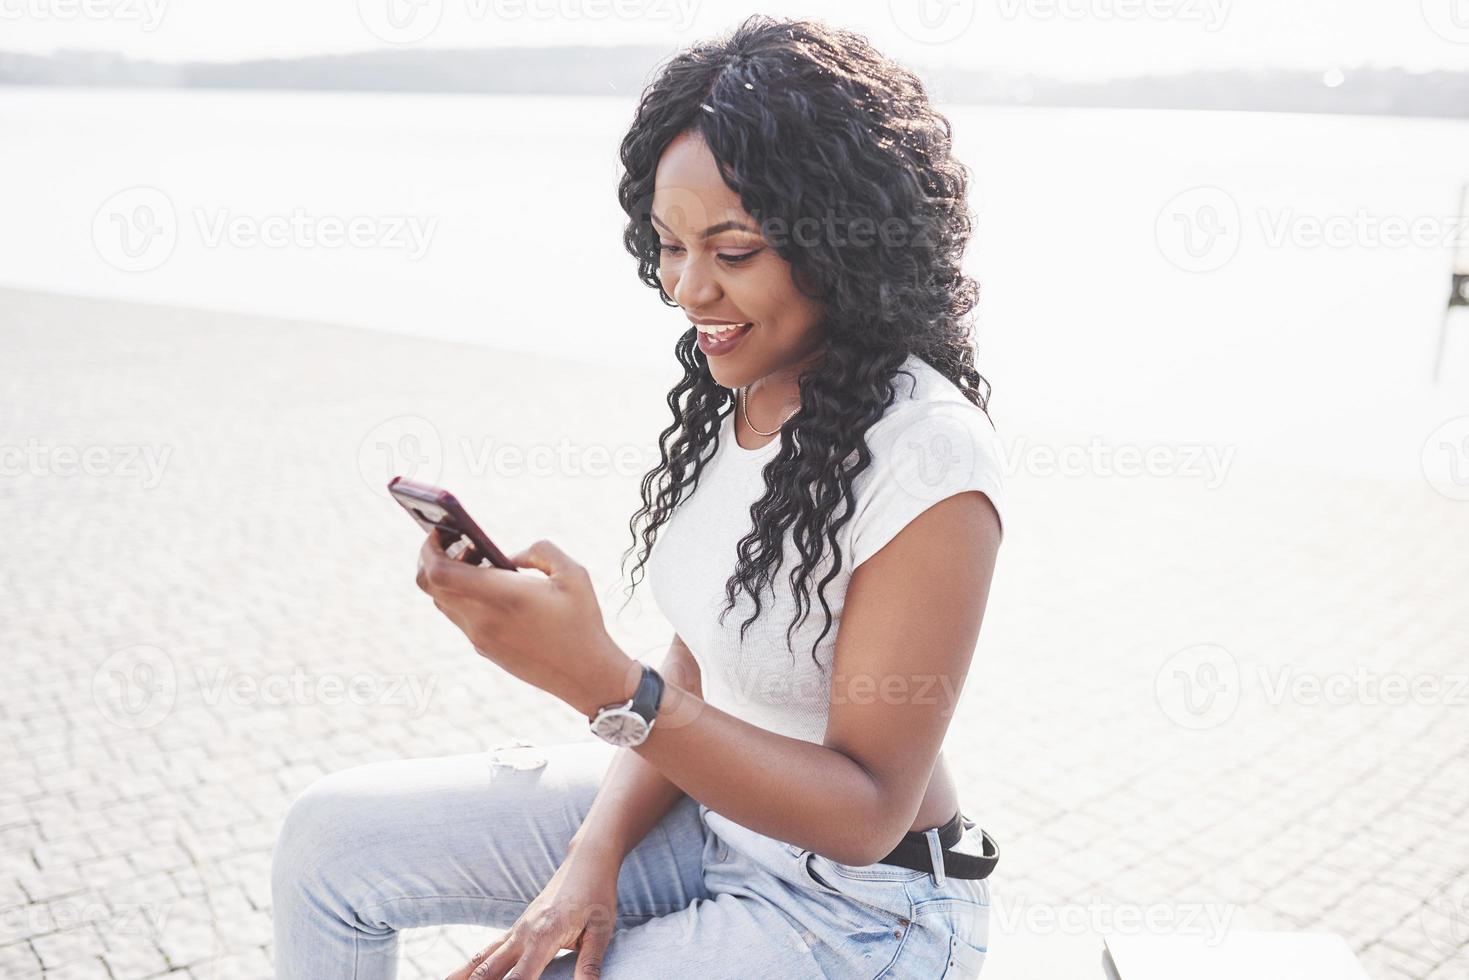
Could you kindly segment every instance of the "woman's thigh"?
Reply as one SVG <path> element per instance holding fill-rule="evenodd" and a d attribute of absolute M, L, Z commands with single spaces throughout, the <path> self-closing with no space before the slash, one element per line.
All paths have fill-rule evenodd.
<path fill-rule="evenodd" d="M 617 929 L 603 959 L 603 977 L 624 980 L 646 976 L 775 976 L 797 980 L 838 976 L 852 980 L 895 978 L 965 980 L 978 975 L 986 955 L 990 900 L 989 882 L 949 878 L 940 885 L 932 875 L 890 865 L 850 866 L 838 864 L 805 849 L 760 834 L 704 807 L 700 810 L 715 842 L 706 854 L 704 878 L 710 897 L 648 922 Z M 573 976 L 574 956 L 566 953 L 543 974 L 544 980 L 568 980 Z"/>
<path fill-rule="evenodd" d="M 589 741 L 544 747 L 545 765 L 531 770 L 492 765 L 489 753 L 375 762 L 322 776 L 297 797 L 284 822 L 273 860 L 273 885 L 277 901 L 303 908 L 349 915 L 348 924 L 372 932 L 460 922 L 508 928 L 540 892 L 564 858 L 571 838 L 585 819 L 616 749 L 604 743 Z M 701 871 L 705 834 L 696 802 L 685 795 L 624 860 L 618 879 L 619 924 L 633 924 L 680 909 L 704 894 Z M 277 932 L 292 927 L 278 918 Z"/>

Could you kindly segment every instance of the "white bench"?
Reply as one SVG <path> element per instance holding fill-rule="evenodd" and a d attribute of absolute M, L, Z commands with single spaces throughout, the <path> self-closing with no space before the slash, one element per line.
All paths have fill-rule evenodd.
<path fill-rule="evenodd" d="M 1368 976 L 1341 936 L 1328 933 L 1253 931 L 1230 929 L 1222 938 L 1199 935 L 1164 935 L 1134 934 L 1106 936 L 1070 933 L 1003 933 L 993 930 L 981 980 L 1055 980 L 1062 977 L 1088 980 L 1180 980 L 1368 980 Z"/>
<path fill-rule="evenodd" d="M 1368 980 L 1367 974 L 1341 936 L 1329 933 L 1230 930 L 1221 941 L 1211 945 L 1206 937 L 1186 935 L 1135 935 L 1107 937 L 1106 946 L 1116 980 L 1162 980 L 1186 976 L 1195 980 Z"/>

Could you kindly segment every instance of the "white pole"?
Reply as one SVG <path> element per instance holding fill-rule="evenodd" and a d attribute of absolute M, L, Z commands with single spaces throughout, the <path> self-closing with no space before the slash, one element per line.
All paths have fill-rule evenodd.
<path fill-rule="evenodd" d="M 1437 340 L 1432 379 L 1434 383 L 1438 382 L 1440 376 L 1449 320 L 1454 308 L 1454 299 L 1451 295 L 1444 309 Z M 1454 256 L 1451 271 L 1451 283 L 1456 282 L 1456 274 L 1469 273 L 1469 258 L 1464 253 L 1464 246 L 1461 241 Z M 1456 229 L 1465 228 L 1465 214 L 1469 207 L 1469 182 L 1461 185 L 1461 196 Z"/>

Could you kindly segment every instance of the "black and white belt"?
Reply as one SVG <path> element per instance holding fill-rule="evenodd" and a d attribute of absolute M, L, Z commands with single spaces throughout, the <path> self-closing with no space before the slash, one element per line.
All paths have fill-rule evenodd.
<path fill-rule="evenodd" d="M 878 863 L 890 864 L 931 873 L 940 885 L 946 877 L 965 879 L 983 879 L 990 875 L 998 862 L 999 852 L 997 844 L 987 832 L 982 830 L 983 854 L 977 855 L 949 850 L 964 836 L 965 831 L 975 826 L 975 821 L 956 812 L 953 818 L 940 827 L 921 831 L 908 831 L 894 849 Z"/>

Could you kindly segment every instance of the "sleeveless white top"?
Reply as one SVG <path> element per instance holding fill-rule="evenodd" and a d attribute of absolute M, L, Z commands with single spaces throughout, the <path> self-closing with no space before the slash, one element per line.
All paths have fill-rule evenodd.
<path fill-rule="evenodd" d="M 974 489 L 987 494 L 1004 527 L 1003 454 L 989 418 L 941 373 L 913 354 L 894 378 L 896 400 L 866 434 L 873 461 L 854 481 L 855 510 L 838 535 L 843 554 L 843 570 L 824 588 L 833 623 L 815 650 L 824 670 L 812 661 L 812 645 L 826 621 L 816 588 L 833 563 L 829 545 L 822 565 L 809 576 L 810 602 L 805 621 L 794 630 L 788 649 L 786 632 L 798 607 L 788 577 L 801 557 L 787 531 L 784 561 L 761 596 L 761 616 L 749 625 L 741 644 L 739 626 L 754 610 L 753 600 L 741 589 L 721 625 L 725 581 L 733 574 L 738 541 L 753 529 L 749 509 L 764 493 L 762 469 L 779 451 L 780 437 L 750 451 L 735 440 L 733 410 L 723 417 L 718 449 L 705 465 L 695 491 L 686 494 L 658 534 L 644 573 L 656 604 L 699 663 L 704 701 L 761 728 L 820 744 L 824 739 L 829 705 L 831 664 L 847 588 L 852 572 L 930 505 L 954 494 Z"/>

